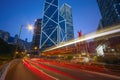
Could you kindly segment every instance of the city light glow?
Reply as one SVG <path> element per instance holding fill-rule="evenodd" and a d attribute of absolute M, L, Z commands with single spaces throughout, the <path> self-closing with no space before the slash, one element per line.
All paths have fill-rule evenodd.
<path fill-rule="evenodd" d="M 29 23 L 27 28 L 29 31 L 33 31 L 34 27 L 31 25 Z"/>

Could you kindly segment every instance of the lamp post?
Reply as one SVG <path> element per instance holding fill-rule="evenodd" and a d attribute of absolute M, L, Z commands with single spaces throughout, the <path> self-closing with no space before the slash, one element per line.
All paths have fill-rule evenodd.
<path fill-rule="evenodd" d="M 21 35 L 21 34 L 23 26 L 24 27 L 26 26 L 21 25 L 18 37 L 19 40 Z M 33 30 L 33 26 L 32 25 L 28 25 L 27 28 L 29 31 Z"/>
<path fill-rule="evenodd" d="M 34 30 L 33 29 L 33 26 L 32 25 L 28 25 L 27 27 L 22 25 L 21 24 L 20 29 L 18 36 L 16 49 L 15 52 L 16 50 L 14 58 L 15 56 L 16 58 L 16 56 L 19 52 L 18 53 L 18 48 L 20 45 L 20 38 L 22 31 L 23 27 L 25 27 L 30 31 Z"/>

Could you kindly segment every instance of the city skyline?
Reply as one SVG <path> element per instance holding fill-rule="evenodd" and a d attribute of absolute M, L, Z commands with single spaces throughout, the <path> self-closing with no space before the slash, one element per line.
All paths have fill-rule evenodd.
<path fill-rule="evenodd" d="M 120 80 L 120 0 L 0 0 L 0 80 L 82 80 L 94 80 L 92 79 L 99 80 Z"/>
<path fill-rule="evenodd" d="M 27 0 L 26 1 L 22 0 L 18 1 L 13 0 L 9 1 L 5 0 L 4 1 L 0 1 L 0 10 L 2 10 L 1 14 L 0 12 L 1 17 L 0 15 L 1 20 L 0 21 L 0 29 L 6 31 L 10 32 L 10 33 L 13 37 L 14 35 L 19 33 L 19 30 L 21 25 L 34 24 L 35 21 L 34 20 L 38 18 L 42 18 L 43 12 L 43 4 L 44 0 L 37 0 L 33 1 Z M 72 7 L 73 21 L 74 30 L 75 38 L 77 37 L 77 31 L 81 30 L 83 33 L 84 34 L 92 32 L 96 30 L 98 26 L 99 21 L 101 18 L 99 10 L 97 3 L 97 1 L 95 0 L 90 1 L 86 0 L 77 1 L 71 0 L 72 1 L 66 0 L 61 0 L 60 3 L 59 7 L 61 7 L 63 3 L 67 3 L 68 4 Z M 30 41 L 32 40 L 32 36 L 33 34 L 25 29 L 22 30 L 21 38 L 24 40 L 26 38 L 28 38 L 28 41 Z M 14 6 L 11 4 L 15 4 Z"/>

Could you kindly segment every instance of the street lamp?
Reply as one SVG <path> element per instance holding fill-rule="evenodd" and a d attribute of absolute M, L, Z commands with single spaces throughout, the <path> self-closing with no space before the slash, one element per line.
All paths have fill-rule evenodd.
<path fill-rule="evenodd" d="M 39 47 L 35 46 L 34 49 L 37 50 L 38 48 Z"/>
<path fill-rule="evenodd" d="M 25 27 L 30 31 L 32 31 L 34 29 L 32 25 L 28 24 L 28 26 L 27 27 L 22 25 L 21 25 L 18 37 L 19 40 L 20 38 L 20 37 L 23 27 Z"/>
<path fill-rule="evenodd" d="M 34 48 L 34 53 L 36 56 L 38 48 L 36 45 Z"/>
<path fill-rule="evenodd" d="M 30 31 L 32 31 L 34 29 L 32 25 L 28 25 L 27 29 Z"/>
<path fill-rule="evenodd" d="M 17 44 L 19 45 L 19 42 L 21 34 L 23 27 L 25 27 L 30 31 L 32 31 L 34 29 L 32 25 L 28 24 L 28 26 L 27 27 L 22 25 L 21 24 L 20 30 L 18 36 Z"/>
<path fill-rule="evenodd" d="M 28 29 L 26 30 L 32 31 L 34 29 L 32 25 L 29 24 L 27 27 L 22 25 L 21 24 L 20 30 L 18 35 L 17 44 L 19 47 L 20 45 L 20 38 L 23 27 L 26 27 Z M 19 52 L 17 51 L 18 47 L 16 45 L 16 52 Z M 15 56 L 16 58 L 16 54 L 15 52 Z"/>

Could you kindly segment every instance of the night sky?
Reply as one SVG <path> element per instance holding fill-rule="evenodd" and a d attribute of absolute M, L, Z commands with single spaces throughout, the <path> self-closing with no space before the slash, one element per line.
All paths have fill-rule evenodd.
<path fill-rule="evenodd" d="M 27 26 L 29 24 L 34 24 L 35 20 L 38 18 L 42 18 L 43 12 L 43 6 L 44 0 L 0 0 L 0 30 L 2 30 L 10 32 L 10 35 L 13 36 L 19 33 L 20 26 L 22 25 Z M 77 34 L 78 30 L 81 30 L 83 34 L 86 34 L 95 31 L 97 29 L 99 21 L 101 18 L 101 17 L 97 3 L 97 1 L 95 0 L 59 0 L 59 6 L 60 6 L 64 3 L 65 3 L 69 4 L 72 8 L 73 19 L 73 23 L 74 29 L 75 37 L 77 37 Z M 25 38 L 28 38 L 28 41 L 31 41 L 32 39 L 32 34 L 34 33 L 29 31 L 25 28 L 22 29 L 21 37 L 24 41 Z"/>

